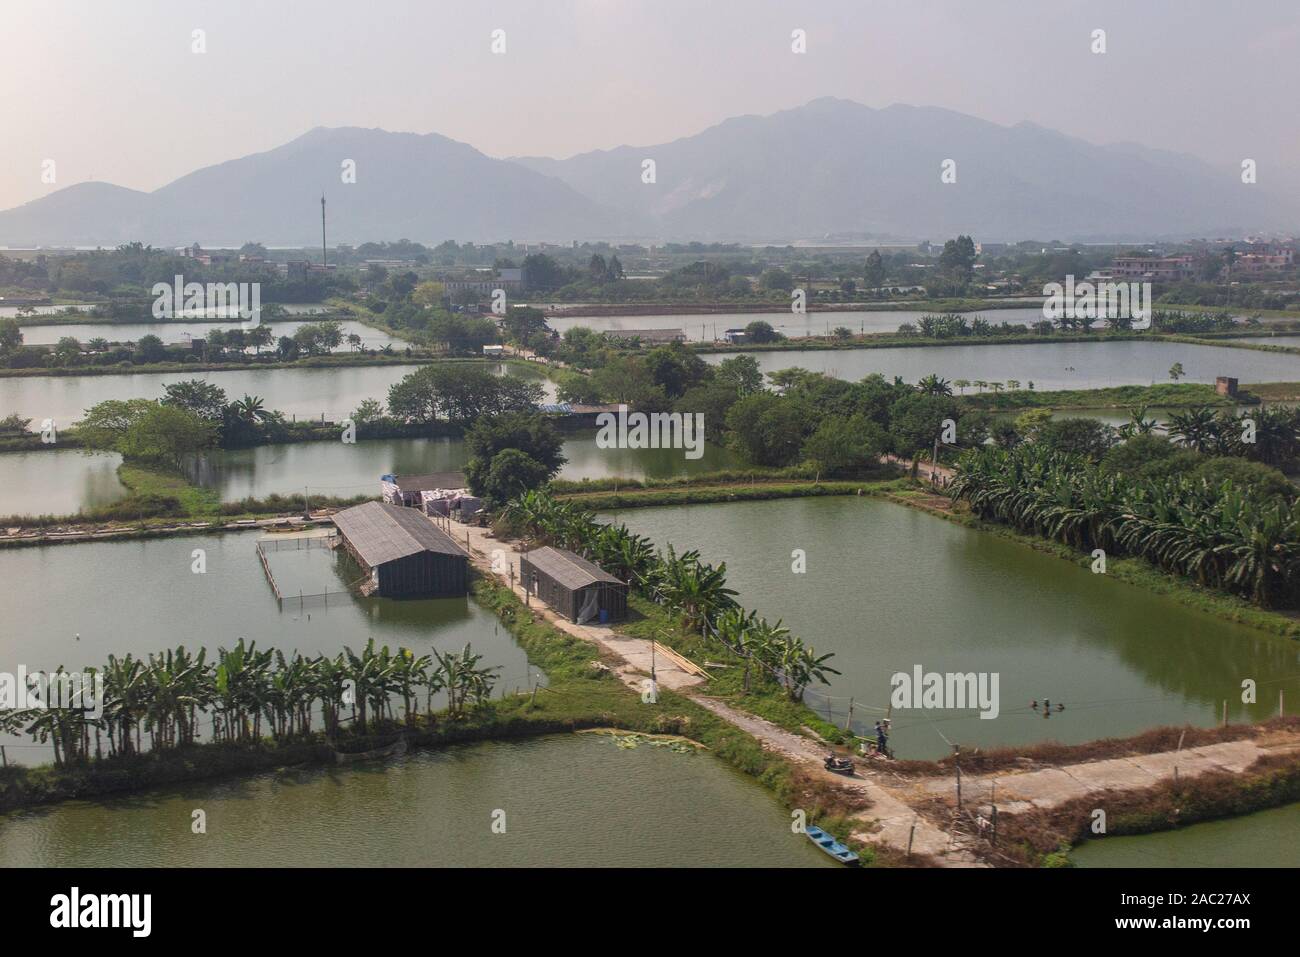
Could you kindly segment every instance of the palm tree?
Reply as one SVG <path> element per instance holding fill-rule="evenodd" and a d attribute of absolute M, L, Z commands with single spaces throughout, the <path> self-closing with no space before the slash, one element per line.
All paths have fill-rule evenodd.
<path fill-rule="evenodd" d="M 274 413 L 264 407 L 264 401 L 261 397 L 245 394 L 242 399 L 236 400 L 231 404 L 237 416 L 242 421 L 252 424 L 259 422 L 264 422 L 272 418 Z"/>
<path fill-rule="evenodd" d="M 1139 405 L 1129 409 L 1130 421 L 1124 428 L 1128 430 L 1128 435 L 1149 435 L 1154 433 L 1158 426 L 1158 421 L 1146 418 L 1147 406 Z"/>
<path fill-rule="evenodd" d="M 1217 417 L 1213 409 L 1207 405 L 1197 405 L 1171 415 L 1168 429 L 1171 436 L 1178 438 L 1182 444 L 1199 452 L 1206 452 L 1218 442 L 1219 432 Z"/>
<path fill-rule="evenodd" d="M 934 396 L 949 396 L 953 393 L 950 383 L 937 375 L 932 373 L 924 377 L 918 382 L 918 389 L 922 394 Z"/>
<path fill-rule="evenodd" d="M 808 685 L 814 680 L 829 684 L 826 674 L 841 674 L 827 663 L 834 653 L 818 655 L 799 638 L 788 635 L 774 643 L 775 659 L 789 698 L 794 701 L 801 701 Z"/>
<path fill-rule="evenodd" d="M 1225 588 L 1264 606 L 1300 600 L 1300 505 L 1285 496 L 1264 497 L 1225 480 L 1219 486 L 1181 476 L 1155 481 L 1105 473 L 1088 460 L 1028 442 L 1010 450 L 992 448 L 968 451 L 961 458 L 949 493 L 968 502 L 977 517 L 1009 524 L 1024 532 L 1049 537 L 1084 551 L 1098 548 L 1139 557 L 1173 574 L 1189 577 L 1206 587 Z M 1182 427 L 1192 433 L 1190 420 Z"/>
<path fill-rule="evenodd" d="M 726 587 L 725 563 L 715 567 L 700 560 L 699 551 L 691 550 L 678 557 L 670 544 L 667 557 L 663 561 L 663 582 L 661 588 L 665 603 L 681 612 L 683 626 L 690 631 L 702 632 L 706 624 L 712 621 L 716 615 L 736 606 L 734 599 L 735 591 Z"/>

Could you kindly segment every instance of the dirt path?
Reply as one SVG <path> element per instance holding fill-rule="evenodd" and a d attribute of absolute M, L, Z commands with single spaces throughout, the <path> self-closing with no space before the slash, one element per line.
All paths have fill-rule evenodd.
<path fill-rule="evenodd" d="M 913 854 L 928 857 L 937 865 L 954 867 L 986 866 L 978 861 L 965 840 L 948 833 L 917 813 L 884 784 L 880 774 L 858 762 L 859 768 L 852 778 L 824 770 L 823 759 L 830 749 L 809 737 L 790 732 L 756 716 L 735 709 L 720 700 L 694 693 L 693 698 L 697 703 L 752 735 L 768 748 L 799 764 L 812 775 L 845 790 L 866 797 L 871 803 L 870 808 L 853 816 L 855 823 L 853 837 L 871 843 L 883 845 L 904 854 L 910 849 Z"/>
<path fill-rule="evenodd" d="M 951 481 L 955 476 L 955 471 L 950 468 L 921 461 L 908 459 L 891 454 L 887 454 L 880 457 L 882 463 L 895 465 L 910 473 L 915 464 L 918 476 L 940 487 Z"/>
<path fill-rule="evenodd" d="M 974 802 L 980 813 L 988 816 L 991 796 L 996 798 L 999 815 L 1013 814 L 1032 809 L 1048 809 L 1091 794 L 1099 795 L 1108 790 L 1142 790 L 1175 776 L 1188 779 L 1210 771 L 1242 772 L 1267 754 L 1300 753 L 1300 734 L 1274 731 L 1257 738 L 1210 744 L 1176 751 L 1125 756 L 1038 769 L 963 776 L 963 803 Z M 917 796 L 941 798 L 955 806 L 956 781 L 954 776 L 918 779 L 909 790 Z"/>

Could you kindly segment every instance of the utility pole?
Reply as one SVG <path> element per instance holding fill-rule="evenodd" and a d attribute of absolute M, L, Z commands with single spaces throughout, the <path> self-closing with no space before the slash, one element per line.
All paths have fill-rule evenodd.
<path fill-rule="evenodd" d="M 321 200 L 322 236 L 322 266 L 327 265 L 326 238 L 326 200 L 322 191 Z"/>
<path fill-rule="evenodd" d="M 956 774 L 956 795 L 958 812 L 962 807 L 961 771 L 960 762 L 960 754 L 959 745 L 953 745 Z"/>

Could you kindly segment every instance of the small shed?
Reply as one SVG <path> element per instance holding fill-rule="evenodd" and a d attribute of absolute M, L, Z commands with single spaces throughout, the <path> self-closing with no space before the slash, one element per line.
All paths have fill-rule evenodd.
<path fill-rule="evenodd" d="M 346 550 L 371 577 L 364 592 L 385 597 L 441 597 L 464 596 L 468 590 L 468 555 L 451 538 L 415 509 L 378 502 L 368 502 L 337 513 L 334 518 Z"/>
<path fill-rule="evenodd" d="M 381 476 L 381 495 L 384 501 L 390 504 L 422 507 L 424 499 L 422 493 L 428 491 L 465 488 L 466 480 L 463 472 L 439 472 L 414 475 L 398 475 L 388 474 Z"/>
<path fill-rule="evenodd" d="M 527 590 L 562 615 L 577 623 L 597 620 L 604 622 L 623 620 L 627 615 L 628 586 L 593 563 L 568 550 L 548 546 L 527 552 L 520 559 L 521 578 Z"/>

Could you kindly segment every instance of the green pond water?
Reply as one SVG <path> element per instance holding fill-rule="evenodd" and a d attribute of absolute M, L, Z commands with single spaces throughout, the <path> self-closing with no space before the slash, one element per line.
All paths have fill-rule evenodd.
<path fill-rule="evenodd" d="M 114 502 L 126 495 L 127 490 L 118 479 L 116 470 L 122 459 L 117 453 L 86 454 L 78 450 L 67 449 L 54 451 L 0 453 L 0 515 L 65 515 Z"/>
<path fill-rule="evenodd" d="M 796 366 L 854 381 L 874 373 L 914 383 L 932 372 L 946 378 L 1005 382 L 1016 378 L 1024 389 L 1032 381 L 1037 391 L 1098 388 L 1125 385 L 1148 385 L 1170 381 L 1168 371 L 1174 362 L 1181 362 L 1185 372 L 1182 382 L 1213 383 L 1218 376 L 1237 377 L 1241 383 L 1292 381 L 1300 377 L 1300 356 L 1222 347 L 1166 342 L 1119 341 L 1115 342 L 936 346 L 870 349 L 757 351 L 752 353 L 765 373 Z M 720 362 L 727 354 L 705 355 L 709 362 Z"/>
<path fill-rule="evenodd" d="M 104 664 L 110 654 L 143 656 L 182 644 L 191 650 L 207 646 L 210 657 L 244 637 L 261 647 L 331 655 L 347 645 L 358 651 L 372 635 L 378 645 L 410 648 L 418 655 L 438 650 L 459 650 L 468 642 L 484 657 L 484 664 L 501 666 L 498 692 L 512 692 L 543 680 L 495 617 L 468 599 L 404 600 L 361 598 L 343 591 L 361 572 L 340 553 L 324 549 L 273 551 L 268 556 L 285 600 L 281 608 L 270 590 L 254 547 L 262 532 L 256 531 L 0 550 L 0 576 L 12 584 L 0 596 L 0 672 L 52 670 L 61 664 L 71 671 Z M 24 737 L 1 737 L 12 762 L 39 763 L 50 759 L 50 751 Z M 202 550 L 207 571 L 194 574 L 195 552 Z M 325 599 L 294 600 L 299 591 L 308 596 L 334 592 Z"/>
<path fill-rule="evenodd" d="M 987 533 L 976 532 L 916 510 L 870 498 L 830 498 L 637 509 L 605 516 L 678 551 L 697 547 L 706 561 L 726 562 L 728 581 L 743 605 L 784 624 L 821 652 L 835 652 L 832 664 L 844 673 L 808 697 L 809 704 L 843 726 L 851 696 L 855 698 L 854 725 L 866 731 L 890 704 L 892 675 L 900 671 L 998 673 L 1000 714 L 981 719 L 975 709 L 894 709 L 891 744 L 901 758 L 934 758 L 950 752 L 950 741 L 969 747 L 1025 744 L 1050 739 L 1071 743 L 1136 733 L 1159 724 L 1214 724 L 1226 698 L 1230 720 L 1262 719 L 1277 712 L 1279 689 L 1292 704 L 1300 699 L 1300 644 L 1236 625 Z M 1241 682 L 1248 677 L 1258 682 L 1258 703 L 1241 704 Z M 1046 698 L 1067 706 L 1047 719 L 1029 706 Z M 806 552 L 806 574 L 792 573 L 794 549 Z"/>
<path fill-rule="evenodd" d="M 49 417 L 63 428 L 82 418 L 85 410 L 102 401 L 161 397 L 166 384 L 198 378 L 221 387 L 231 401 L 247 394 L 261 396 L 267 408 L 282 411 L 288 418 L 342 422 L 368 397 L 387 403 L 388 388 L 419 367 L 415 365 L 389 365 L 322 368 L 273 368 L 224 371 L 0 378 L 0 417 L 17 411 L 37 424 Z M 554 401 L 555 386 L 539 372 L 525 366 L 494 363 L 489 367 L 499 374 L 507 372 L 542 383 L 546 401 Z"/>
<path fill-rule="evenodd" d="M 1070 855 L 1076 865 L 1082 867 L 1172 867 L 1203 868 L 1300 867 L 1300 803 L 1243 816 L 1201 823 L 1175 830 L 1135 836 L 1117 836 L 1088 841 L 1078 846 Z"/>
<path fill-rule="evenodd" d="M 194 483 L 217 490 L 223 500 L 231 501 L 277 493 L 301 495 L 306 487 L 309 495 L 344 496 L 379 493 L 379 477 L 385 473 L 412 474 L 461 469 L 468 458 L 462 438 L 367 440 L 353 444 L 325 441 L 212 451 L 192 460 L 185 469 Z M 0 454 L 0 515 L 65 515 L 117 501 L 128 493 L 115 474 L 121 458 L 115 454 L 92 454 L 68 450 Z M 559 477 L 574 480 L 608 478 L 663 479 L 743 466 L 739 457 L 725 448 L 707 444 L 700 459 L 686 459 L 681 449 L 600 449 L 591 434 L 570 436 L 564 443 L 565 464 Z"/>
<path fill-rule="evenodd" d="M 560 332 L 579 326 L 603 332 L 610 331 L 660 329 L 679 329 L 692 341 L 713 341 L 722 338 L 725 331 L 734 328 L 743 328 L 753 321 L 766 321 L 778 332 L 790 338 L 828 335 L 841 325 L 857 334 L 895 332 L 904 323 L 916 324 L 920 318 L 934 312 L 922 310 L 856 310 L 830 312 L 732 313 L 620 316 L 577 316 L 551 315 L 547 320 L 550 327 Z M 993 324 L 1027 325 L 1042 318 L 1041 308 L 998 308 L 965 314 L 969 322 L 978 316 Z"/>
<path fill-rule="evenodd" d="M 201 485 L 219 490 L 224 500 L 236 500 L 249 495 L 262 496 L 273 492 L 301 493 L 305 485 L 312 493 L 336 496 L 378 494 L 380 474 L 415 474 L 463 468 L 468 458 L 462 438 L 445 438 L 376 440 L 347 444 L 340 442 L 318 442 L 268 446 L 208 453 L 191 466 L 192 478 Z M 708 445 L 699 459 L 686 459 L 681 449 L 600 449 L 593 434 L 565 438 L 564 453 L 568 460 L 559 473 L 561 478 L 576 480 L 618 476 L 635 479 L 683 476 L 738 466 L 739 458 L 724 448 Z"/>
<path fill-rule="evenodd" d="M 97 802 L 70 802 L 0 817 L 0 866 L 411 866 L 752 866 L 799 867 L 838 866 L 790 828 L 790 817 L 769 792 L 705 754 L 681 754 L 646 744 L 625 750 L 603 735 L 586 734 L 458 747 L 436 752 L 416 752 L 382 762 L 344 768 L 280 771 Z M 193 810 L 206 812 L 206 834 L 191 833 Z M 494 833 L 493 822 L 504 820 L 505 833 Z"/>

